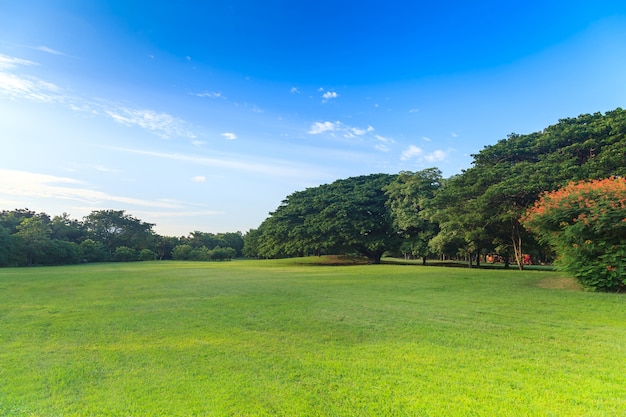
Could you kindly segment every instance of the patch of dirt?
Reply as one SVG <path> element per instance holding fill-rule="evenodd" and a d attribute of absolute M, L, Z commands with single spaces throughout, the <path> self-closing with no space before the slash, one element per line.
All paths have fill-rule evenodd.
<path fill-rule="evenodd" d="M 573 278 L 565 277 L 552 277 L 541 280 L 537 284 L 538 287 L 549 289 L 562 289 L 578 291 L 582 291 L 583 287 Z"/>

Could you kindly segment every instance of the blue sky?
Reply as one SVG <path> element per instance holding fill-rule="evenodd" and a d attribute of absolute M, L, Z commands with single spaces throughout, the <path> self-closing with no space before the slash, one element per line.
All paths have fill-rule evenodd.
<path fill-rule="evenodd" d="M 157 233 L 183 236 L 194 230 L 207 232 L 246 231 L 259 225 L 289 193 L 351 176 L 439 167 L 447 178 L 470 166 L 473 154 L 514 132 L 522 134 L 537 131 L 566 117 L 624 107 L 626 100 L 626 3 L 622 1 L 480 1 L 473 2 L 336 1 L 87 1 L 0 0 L 0 209 L 26 208 L 55 215 L 65 212 L 78 219 L 95 209 L 120 209 L 155 225 Z"/>

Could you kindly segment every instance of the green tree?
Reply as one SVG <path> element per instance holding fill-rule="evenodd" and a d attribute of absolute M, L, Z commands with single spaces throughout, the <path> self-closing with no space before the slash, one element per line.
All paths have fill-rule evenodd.
<path fill-rule="evenodd" d="M 155 252 L 149 249 L 143 249 L 139 252 L 138 259 L 140 261 L 151 261 L 155 260 L 156 256 Z"/>
<path fill-rule="evenodd" d="M 127 214 L 122 210 L 118 211 L 112 210 L 100 210 L 92 212 L 84 218 L 83 223 L 86 230 L 90 238 L 103 244 L 112 256 L 116 248 L 120 246 L 125 246 L 138 250 L 154 247 L 155 236 L 152 230 L 154 224 L 144 222 Z"/>
<path fill-rule="evenodd" d="M 193 249 L 191 245 L 187 244 L 182 244 L 178 245 L 173 249 L 172 254 L 174 260 L 191 260 L 192 258 L 192 253 L 194 249 Z"/>
<path fill-rule="evenodd" d="M 88 262 L 101 262 L 109 260 L 109 253 L 103 244 L 92 239 L 86 239 L 80 243 L 79 248 L 82 259 Z"/>
<path fill-rule="evenodd" d="M 51 243 L 51 230 L 45 219 L 39 216 L 24 218 L 16 228 L 16 232 L 14 236 L 17 241 L 16 247 L 18 251 L 22 253 L 27 265 L 35 265 L 46 256 L 46 252 L 50 249 Z"/>
<path fill-rule="evenodd" d="M 402 243 L 401 250 L 406 254 L 421 257 L 425 264 L 426 258 L 433 253 L 428 243 L 438 232 L 438 225 L 430 221 L 424 214 L 424 206 L 428 201 L 433 199 L 436 192 L 440 187 L 442 182 L 442 174 L 440 170 L 435 168 L 431 168 L 417 172 L 401 172 L 394 181 L 384 188 L 388 199 L 387 204 L 390 209 L 394 227 L 401 233 L 406 240 Z"/>
<path fill-rule="evenodd" d="M 135 249 L 125 246 L 118 246 L 114 252 L 114 260 L 117 262 L 127 262 L 134 261 L 138 260 L 137 252 Z"/>
<path fill-rule="evenodd" d="M 11 253 L 13 246 L 12 236 L 6 228 L 0 225 L 0 267 L 10 265 Z"/>
<path fill-rule="evenodd" d="M 394 228 L 390 212 L 386 204 L 387 198 L 383 189 L 394 180 L 395 176 L 383 174 L 349 178 L 291 194 L 259 228 L 260 234 L 258 241 L 259 255 L 266 257 L 293 256 L 311 254 L 357 252 L 367 257 L 371 263 L 379 263 L 384 252 L 399 247 L 401 240 Z"/>

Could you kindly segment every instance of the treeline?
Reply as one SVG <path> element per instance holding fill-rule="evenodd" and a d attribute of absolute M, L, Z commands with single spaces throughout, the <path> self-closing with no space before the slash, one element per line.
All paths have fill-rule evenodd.
<path fill-rule="evenodd" d="M 144 222 L 122 211 L 110 210 L 100 210 L 92 212 L 81 220 L 73 219 L 67 214 L 51 217 L 45 213 L 39 213 L 26 209 L 0 211 L 0 266 L 58 265 L 85 262 L 168 260 L 175 259 L 182 260 L 221 261 L 241 256 L 244 243 L 240 232 L 215 234 L 196 231 L 185 237 L 174 237 L 157 235 L 153 230 L 154 224 Z"/>
<path fill-rule="evenodd" d="M 596 113 L 562 120 L 540 132 L 523 135 L 513 134 L 473 156 L 472 166 L 458 175 L 444 179 L 436 168 L 415 172 L 403 172 L 397 175 L 378 174 L 345 179 L 290 194 L 281 204 L 257 229 L 249 231 L 245 238 L 244 255 L 272 258 L 318 254 L 360 253 L 376 264 L 385 253 L 427 258 L 436 257 L 465 258 L 470 266 L 489 255 L 507 263 L 511 260 L 521 268 L 530 259 L 535 262 L 550 261 L 554 258 L 552 248 L 523 227 L 520 221 L 526 210 L 534 204 L 542 193 L 559 189 L 574 181 L 626 176 L 626 112 L 619 108 L 606 114 Z"/>

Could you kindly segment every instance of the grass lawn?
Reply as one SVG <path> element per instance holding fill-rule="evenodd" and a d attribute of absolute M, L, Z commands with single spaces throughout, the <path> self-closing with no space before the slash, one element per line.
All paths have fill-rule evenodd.
<path fill-rule="evenodd" d="M 626 295 L 578 292 L 555 272 L 487 270 L 397 265 L 320 266 L 308 263 L 316 257 L 303 260 L 241 261 L 218 263 L 161 262 L 87 265 L 47 268 L 0 269 L 0 416 L 471 416 L 626 416 Z"/>

